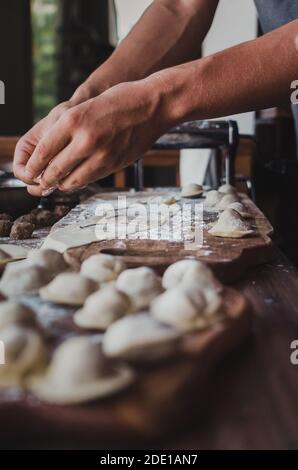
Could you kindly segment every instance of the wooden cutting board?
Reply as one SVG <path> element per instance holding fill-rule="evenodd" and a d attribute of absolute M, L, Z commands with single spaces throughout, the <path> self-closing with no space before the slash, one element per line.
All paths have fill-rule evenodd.
<path fill-rule="evenodd" d="M 54 406 L 43 403 L 31 395 L 14 390 L 0 393 L 0 439 L 1 447 L 16 445 L 44 446 L 63 447 L 73 446 L 97 448 L 127 446 L 131 448 L 157 442 L 163 436 L 169 436 L 194 421 L 207 406 L 208 392 L 212 386 L 212 378 L 215 368 L 226 355 L 237 347 L 249 335 L 252 315 L 251 308 L 243 296 L 230 288 L 225 288 L 223 296 L 226 315 L 225 320 L 218 323 L 208 330 L 185 335 L 176 356 L 164 362 L 150 365 L 134 366 L 138 374 L 138 379 L 129 389 L 105 400 L 78 406 Z M 77 332 L 72 322 L 72 311 L 65 317 L 60 312 L 48 338 L 51 343 L 59 341 L 66 334 Z M 46 309 L 40 306 L 40 315 L 47 315 Z"/>
<path fill-rule="evenodd" d="M 184 242 L 174 242 L 166 240 L 154 240 L 146 239 L 97 241 L 87 245 L 68 249 L 66 255 L 68 260 L 74 268 L 79 268 L 80 264 L 91 255 L 102 252 L 121 256 L 130 268 L 144 265 L 154 267 L 161 275 L 168 265 L 184 258 L 196 258 L 208 264 L 220 280 L 224 283 L 228 283 L 238 280 L 246 271 L 250 267 L 265 263 L 271 260 L 273 253 L 273 243 L 271 237 L 273 233 L 273 228 L 266 217 L 246 195 L 242 194 L 240 198 L 252 215 L 252 223 L 255 228 L 255 236 L 240 239 L 222 238 L 211 236 L 208 231 L 217 218 L 217 214 L 213 211 L 204 210 L 202 227 L 203 233 L 203 243 L 199 246 L 186 249 Z M 98 201 L 109 201 L 115 199 L 120 193 L 107 193 L 99 195 Z M 70 213 L 68 217 L 74 224 L 80 211 L 76 208 L 74 214 Z M 93 213 L 96 201 L 93 197 L 89 204 L 89 212 Z M 140 199 L 158 194 L 145 192 L 139 195 Z M 88 200 L 81 209 L 88 210 Z M 203 203 L 199 199 L 198 204 Z"/>

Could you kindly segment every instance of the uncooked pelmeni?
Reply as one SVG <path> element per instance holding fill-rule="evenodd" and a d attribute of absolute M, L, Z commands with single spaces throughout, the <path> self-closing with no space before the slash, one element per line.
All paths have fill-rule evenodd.
<path fill-rule="evenodd" d="M 0 303 L 0 330 L 14 324 L 24 325 L 31 326 L 35 326 L 35 315 L 33 311 L 28 307 L 19 303 L 11 301 L 4 301 Z"/>
<path fill-rule="evenodd" d="M 214 277 L 212 272 L 208 266 L 198 260 L 190 259 L 185 259 L 177 262 L 169 266 L 164 273 L 162 280 L 162 285 L 164 289 L 168 289 L 177 286 L 181 284 L 188 285 L 192 282 L 196 282 L 200 286 L 206 286 L 215 287 L 217 283 Z"/>
<path fill-rule="evenodd" d="M 183 198 L 194 198 L 198 197 L 202 195 L 204 190 L 202 186 L 194 183 L 192 183 L 182 187 L 182 189 L 180 195 Z"/>
<path fill-rule="evenodd" d="M 239 213 L 243 218 L 247 219 L 252 218 L 252 216 L 246 208 L 241 202 L 236 202 L 232 203 L 226 208 L 231 209 L 232 209 Z"/>
<path fill-rule="evenodd" d="M 217 223 L 208 231 L 212 235 L 220 237 L 233 238 L 242 238 L 253 234 L 254 232 L 250 224 L 241 217 L 239 213 L 232 209 L 226 209 L 220 216 Z"/>
<path fill-rule="evenodd" d="M 206 197 L 205 201 L 205 205 L 208 207 L 216 207 L 220 201 L 224 196 L 224 194 L 220 193 L 216 190 L 210 190 L 212 191 L 208 191 Z"/>
<path fill-rule="evenodd" d="M 136 309 L 140 309 L 148 306 L 153 298 L 161 293 L 161 282 L 160 280 L 153 270 L 147 267 L 142 267 L 134 269 L 129 269 L 122 272 L 119 276 L 116 282 L 116 288 L 128 295 Z"/>
<path fill-rule="evenodd" d="M 104 288 L 88 297 L 83 308 L 77 311 L 74 316 L 74 322 L 79 326 L 83 328 L 90 328 L 104 330 L 114 322 L 129 312 L 131 308 L 131 303 L 127 295 L 113 287 Z"/>
<path fill-rule="evenodd" d="M 51 277 L 47 271 L 43 267 L 36 265 L 30 265 L 25 261 L 14 262 L 7 265 L 0 281 L 0 291 L 4 296 L 9 297 L 24 295 L 32 295 L 37 294 L 39 289 L 50 281 Z"/>
<path fill-rule="evenodd" d="M 180 336 L 178 331 L 164 324 L 160 323 L 148 314 L 144 313 L 125 317 L 112 324 L 107 330 L 103 339 L 103 351 L 108 357 L 126 360 L 142 360 L 149 361 L 165 357 L 174 353 L 177 347 Z"/>
<path fill-rule="evenodd" d="M 28 252 L 27 261 L 30 264 L 37 265 L 45 268 L 50 275 L 54 276 L 66 270 L 68 266 L 65 261 L 62 254 L 54 250 L 50 249 L 41 249 L 39 250 L 35 249 Z"/>
<path fill-rule="evenodd" d="M 122 259 L 118 257 L 106 254 L 98 254 L 90 257 L 83 262 L 81 266 L 81 274 L 86 277 L 100 283 L 103 283 L 115 280 L 121 272 L 125 269 L 125 265 Z"/>
<path fill-rule="evenodd" d="M 50 283 L 39 290 L 39 293 L 42 299 L 50 301 L 55 303 L 69 305 L 79 306 L 83 305 L 87 297 L 98 289 L 98 284 L 90 279 L 84 277 L 78 273 L 70 272 L 66 272 L 60 274 Z"/>
<path fill-rule="evenodd" d="M 219 211 L 223 211 L 228 208 L 229 205 L 235 202 L 239 202 L 237 195 L 231 194 L 226 194 L 228 195 L 224 195 L 224 196 L 219 202 L 216 207 Z"/>
<path fill-rule="evenodd" d="M 134 378 L 134 374 L 130 368 L 121 366 L 117 367 L 110 365 L 102 353 L 99 341 L 92 337 L 85 336 L 69 338 L 56 349 L 46 373 L 32 379 L 28 383 L 28 388 L 43 401 L 60 404 L 65 404 L 78 403 L 92 401 L 115 393 L 130 385 Z"/>
<path fill-rule="evenodd" d="M 5 346 L 5 364 L 0 366 L 0 386 L 9 386 L 19 384 L 22 382 L 26 375 L 33 373 L 39 370 L 44 366 L 46 359 L 46 351 L 41 336 L 34 330 L 18 325 L 11 325 L 6 328 L 0 330 L 0 340 Z"/>
<path fill-rule="evenodd" d="M 218 189 L 219 192 L 223 194 L 237 194 L 237 191 L 235 187 L 229 184 L 223 184 L 225 185 L 221 185 Z"/>

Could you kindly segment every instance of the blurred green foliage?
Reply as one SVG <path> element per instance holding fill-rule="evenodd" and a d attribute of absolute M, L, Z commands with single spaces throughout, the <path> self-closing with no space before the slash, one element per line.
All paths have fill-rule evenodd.
<path fill-rule="evenodd" d="M 57 74 L 56 53 L 56 30 L 58 7 L 58 0 L 31 0 L 32 23 L 33 43 L 33 74 L 34 78 L 33 87 L 34 113 L 35 122 L 45 116 L 56 103 L 56 78 Z"/>

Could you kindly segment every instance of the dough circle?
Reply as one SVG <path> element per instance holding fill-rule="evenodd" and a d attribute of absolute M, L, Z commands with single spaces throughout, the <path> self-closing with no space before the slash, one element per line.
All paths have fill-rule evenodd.
<path fill-rule="evenodd" d="M 35 377 L 28 382 L 29 389 L 37 396 L 44 401 L 59 404 L 72 404 L 92 401 L 115 393 L 130 385 L 134 378 L 134 373 L 130 368 L 122 366 L 117 367 L 111 366 L 103 355 L 99 341 L 90 336 L 83 336 L 69 338 L 59 346 L 55 351 L 46 373 L 43 375 Z"/>

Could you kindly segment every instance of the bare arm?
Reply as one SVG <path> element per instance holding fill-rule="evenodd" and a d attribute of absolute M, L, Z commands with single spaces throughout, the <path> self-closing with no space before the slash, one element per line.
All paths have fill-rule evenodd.
<path fill-rule="evenodd" d="M 211 25 L 219 0 L 155 0 L 128 35 L 119 45 L 109 59 L 93 73 L 78 89 L 72 99 L 77 102 L 96 96 L 107 89 L 119 83 L 142 79 L 159 70 L 198 58 L 201 45 Z"/>

